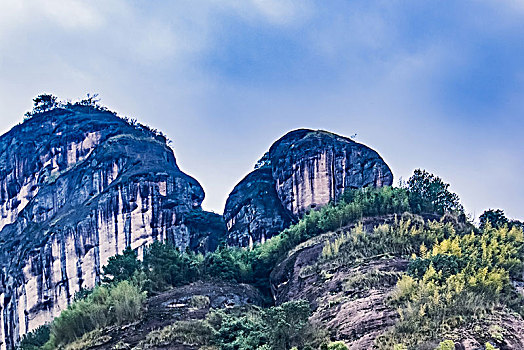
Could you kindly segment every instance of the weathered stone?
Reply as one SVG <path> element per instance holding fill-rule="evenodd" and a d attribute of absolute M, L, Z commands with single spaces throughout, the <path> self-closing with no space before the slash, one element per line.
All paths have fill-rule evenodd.
<path fill-rule="evenodd" d="M 313 310 L 311 322 L 328 330 L 332 339 L 342 341 L 351 349 L 372 349 L 375 339 L 398 321 L 398 313 L 386 303 L 387 298 L 393 291 L 398 278 L 407 266 L 407 260 L 398 258 L 378 259 L 353 265 L 348 265 L 322 261 L 321 256 L 325 241 L 333 240 L 354 227 L 350 226 L 338 232 L 328 233 L 311 239 L 294 248 L 282 262 L 275 267 L 271 274 L 271 288 L 277 305 L 291 300 L 305 299 L 309 301 Z M 362 221 L 364 229 L 369 232 L 376 225 L 392 222 L 394 216 L 381 219 L 368 218 Z M 383 275 L 388 277 L 382 278 L 379 283 L 371 283 L 366 287 L 365 277 L 370 273 L 374 276 Z M 351 280 L 358 277 L 363 283 L 352 286 Z"/>
<path fill-rule="evenodd" d="M 228 228 L 230 243 L 246 246 L 252 241 L 259 242 L 279 232 L 312 208 L 318 207 L 340 199 L 346 189 L 392 185 L 393 176 L 388 166 L 376 152 L 369 148 L 352 140 L 329 132 L 317 130 L 300 129 L 290 132 L 274 143 L 267 154 L 257 164 L 258 168 L 243 179 L 235 188 L 228 198 L 224 211 L 224 215 Z"/>
<path fill-rule="evenodd" d="M 244 178 L 232 191 L 227 200 L 224 212 L 224 218 L 226 222 L 228 230 L 235 233 L 229 236 L 229 243 L 233 245 L 242 246 L 248 246 L 253 244 L 253 242 L 262 242 L 286 228 L 294 219 L 292 215 L 282 206 L 275 189 L 271 168 L 267 167 L 263 167 L 253 171 Z"/>
<path fill-rule="evenodd" d="M 225 230 L 222 219 L 211 229 L 199 230 L 194 217 L 216 215 L 203 212 L 200 205 L 204 197 L 203 189 L 197 181 L 179 170 L 172 151 L 166 144 L 165 138 L 143 127 L 131 124 L 109 112 L 101 111 L 88 107 L 75 107 L 68 110 L 59 109 L 37 115 L 14 128 L 0 138 L 0 247 L 0 302 L 2 309 L 0 320 L 1 349 L 12 349 L 20 336 L 52 320 L 71 302 L 76 292 L 83 288 L 92 288 L 100 279 L 101 267 L 105 265 L 110 257 L 121 252 L 128 246 L 143 254 L 143 248 L 155 240 L 167 240 L 181 248 L 214 249 Z"/>

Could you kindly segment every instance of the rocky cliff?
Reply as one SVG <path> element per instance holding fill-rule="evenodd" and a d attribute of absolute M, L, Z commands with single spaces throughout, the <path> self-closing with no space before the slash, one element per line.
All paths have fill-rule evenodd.
<path fill-rule="evenodd" d="M 377 152 L 350 139 L 329 132 L 317 130 L 299 129 L 288 133 L 273 144 L 266 155 L 258 162 L 258 167 L 238 184 L 231 193 L 226 203 L 224 214 L 229 234 L 228 241 L 232 244 L 246 246 L 253 242 L 260 242 L 281 231 L 307 211 L 311 209 L 340 199 L 346 189 L 366 187 L 391 185 L 393 181 L 392 172 Z"/>
<path fill-rule="evenodd" d="M 155 240 L 166 240 L 183 249 L 207 250 L 215 248 L 225 230 L 221 216 L 201 210 L 204 193 L 199 183 L 178 168 L 173 152 L 167 145 L 164 137 L 139 124 L 128 122 L 107 111 L 89 106 L 70 106 L 37 114 L 0 137 L 0 268 L 0 304 L 2 308 L 0 316 L 0 338 L 2 349 L 11 349 L 21 335 L 49 321 L 70 303 L 76 292 L 83 288 L 92 288 L 100 279 L 101 267 L 107 263 L 109 257 L 119 253 L 128 245 L 142 254 L 144 246 Z M 202 221 L 214 223 L 203 226 Z"/>

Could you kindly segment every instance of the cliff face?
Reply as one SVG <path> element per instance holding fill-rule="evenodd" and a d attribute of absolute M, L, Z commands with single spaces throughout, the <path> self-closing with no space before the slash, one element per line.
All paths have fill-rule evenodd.
<path fill-rule="evenodd" d="M 274 185 L 274 181 L 270 167 L 262 167 L 254 171 L 245 177 L 232 191 L 227 200 L 224 215 L 227 225 L 228 230 L 236 233 L 229 236 L 229 243 L 238 246 L 249 246 L 256 242 L 263 242 L 268 238 L 274 235 L 290 225 L 294 218 L 283 206 L 279 199 Z"/>
<path fill-rule="evenodd" d="M 252 241 L 259 242 L 279 232 L 310 209 L 325 205 L 331 201 L 338 201 L 346 189 L 374 186 L 384 186 L 391 185 L 393 181 L 392 172 L 380 156 L 373 150 L 352 140 L 329 132 L 301 129 L 290 132 L 274 143 L 261 162 L 262 167 L 252 172 L 238 184 L 228 198 L 224 211 L 224 216 L 229 232 L 228 239 L 230 243 L 246 246 Z M 267 194 L 262 198 L 258 193 Z M 253 218 L 258 218 L 254 225 Z"/>
<path fill-rule="evenodd" d="M 79 289 L 93 287 L 100 279 L 101 267 L 107 263 L 109 257 L 122 252 L 125 247 L 130 246 L 142 255 L 144 246 L 157 239 L 170 241 L 183 249 L 187 247 L 200 250 L 214 249 L 224 230 L 221 217 L 202 211 L 200 206 L 204 196 L 203 189 L 197 181 L 179 170 L 172 151 L 166 144 L 166 139 L 138 125 L 132 125 L 110 113 L 87 107 L 78 106 L 67 110 L 60 109 L 38 114 L 0 137 L 0 212 L 2 216 L 0 224 L 0 303 L 2 307 L 0 337 L 2 349 L 11 349 L 21 335 L 49 321 L 65 308 Z M 199 229 L 198 221 L 200 217 L 212 218 L 217 222 L 211 228 Z"/>

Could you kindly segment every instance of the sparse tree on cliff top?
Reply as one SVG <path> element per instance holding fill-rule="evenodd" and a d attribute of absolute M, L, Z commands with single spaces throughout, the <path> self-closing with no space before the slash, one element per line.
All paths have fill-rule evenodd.
<path fill-rule="evenodd" d="M 56 96 L 49 94 L 41 94 L 36 97 L 33 100 L 34 103 L 32 111 L 26 113 L 25 116 L 29 118 L 38 113 L 45 112 L 51 110 L 55 108 L 60 104 Z"/>

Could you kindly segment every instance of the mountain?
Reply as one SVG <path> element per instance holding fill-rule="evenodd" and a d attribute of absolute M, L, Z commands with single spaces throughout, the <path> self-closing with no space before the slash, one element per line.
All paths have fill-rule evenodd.
<path fill-rule="evenodd" d="M 221 216 L 201 210 L 205 192 L 197 181 L 180 170 L 164 136 L 137 123 L 127 121 L 106 110 L 90 106 L 70 105 L 38 114 L 18 125 L 0 138 L 0 240 L 1 292 L 2 313 L 0 332 L 3 347 L 11 348 L 20 335 L 48 322 L 69 304 L 79 290 L 92 288 L 100 281 L 101 267 L 107 264 L 109 257 L 121 253 L 128 245 L 141 255 L 143 248 L 154 240 L 170 241 L 177 247 L 203 251 L 214 250 L 226 231 Z"/>
<path fill-rule="evenodd" d="M 370 148 L 345 137 L 321 130 L 298 129 L 288 133 L 275 142 L 257 165 L 257 169 L 249 174 L 233 189 L 226 202 L 224 216 L 228 229 L 228 240 L 231 244 L 243 246 L 251 245 L 255 242 L 262 242 L 280 232 L 298 219 L 307 211 L 327 204 L 332 201 L 337 202 L 346 190 L 371 186 L 377 187 L 393 185 L 393 174 L 379 154 Z"/>
<path fill-rule="evenodd" d="M 459 199 L 439 177 L 418 168 L 402 187 L 392 187 L 393 174 L 382 158 L 371 148 L 327 131 L 302 129 L 291 131 L 275 142 L 254 168 L 229 194 L 223 216 L 202 210 L 203 190 L 197 181 L 180 170 L 167 140 L 159 131 L 118 116 L 90 100 L 73 103 L 59 103 L 50 95 L 41 95 L 27 119 L 0 138 L 0 349 L 30 350 L 172 349 L 177 350 L 339 350 L 358 349 L 499 350 L 524 349 L 524 223 L 506 218 L 502 210 L 487 210 L 477 226 L 465 213 Z"/>

